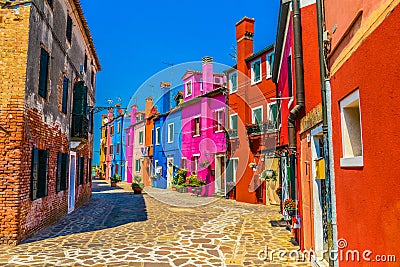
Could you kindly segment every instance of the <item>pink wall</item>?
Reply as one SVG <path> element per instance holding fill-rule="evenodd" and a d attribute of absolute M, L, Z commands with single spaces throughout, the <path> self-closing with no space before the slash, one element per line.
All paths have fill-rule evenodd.
<path fill-rule="evenodd" d="M 111 167 L 112 155 L 110 155 L 110 147 L 112 143 L 112 137 L 110 133 L 111 127 L 112 124 L 113 126 L 113 123 L 109 123 L 107 126 L 107 140 L 106 159 L 106 180 L 110 179 L 111 173 Z M 113 108 L 108 109 L 108 113 L 107 118 L 108 118 L 108 122 L 111 122 L 113 119 Z"/>
<path fill-rule="evenodd" d="M 132 183 L 133 172 L 132 168 L 133 164 L 134 142 L 134 128 L 133 126 L 136 122 L 136 115 L 137 105 L 133 105 L 131 110 L 130 121 L 130 125 L 128 129 L 126 131 L 126 146 L 125 151 L 126 151 L 127 169 L 127 175 L 126 180 L 128 183 Z M 128 136 L 129 134 L 130 138 L 128 140 Z"/>

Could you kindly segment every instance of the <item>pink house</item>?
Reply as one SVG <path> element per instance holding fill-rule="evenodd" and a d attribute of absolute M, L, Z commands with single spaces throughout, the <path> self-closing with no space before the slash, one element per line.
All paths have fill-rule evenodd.
<path fill-rule="evenodd" d="M 206 181 L 206 186 L 202 187 L 202 196 L 211 196 L 215 194 L 226 195 L 225 173 L 226 151 L 225 121 L 226 107 L 226 98 L 224 85 L 226 84 L 226 78 L 224 74 L 219 74 L 213 73 L 213 59 L 210 57 L 204 57 L 202 61 L 202 71 L 187 70 L 182 78 L 184 85 L 184 101 L 182 105 L 182 158 L 181 167 L 188 170 L 188 176 L 192 173 L 197 173 L 199 179 Z"/>
<path fill-rule="evenodd" d="M 136 123 L 136 111 L 138 107 L 135 103 L 131 108 L 130 119 L 130 124 L 126 129 L 126 149 L 125 147 L 126 155 L 126 160 L 127 164 L 126 168 L 127 172 L 126 181 L 128 183 L 132 183 L 133 173 L 133 166 L 134 162 L 133 158 L 134 152 L 134 127 L 133 127 Z"/>

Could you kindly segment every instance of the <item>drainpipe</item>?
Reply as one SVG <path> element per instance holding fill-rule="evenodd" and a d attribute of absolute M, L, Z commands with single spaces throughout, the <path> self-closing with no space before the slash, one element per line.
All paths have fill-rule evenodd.
<path fill-rule="evenodd" d="M 329 72 L 325 58 L 325 51 L 324 40 L 325 24 L 323 0 L 316 0 L 317 14 L 318 38 L 319 52 L 320 70 L 321 92 L 322 101 L 323 133 L 324 154 L 326 183 L 326 201 L 328 204 L 328 247 L 330 251 L 337 251 L 338 249 L 336 240 L 337 240 L 336 209 L 335 185 L 334 181 L 333 164 L 333 156 L 331 152 L 333 149 L 331 141 L 329 138 L 332 129 L 328 126 L 332 123 L 328 115 L 328 110 L 330 110 L 330 85 Z M 338 266 L 337 260 L 336 262 L 330 261 L 329 266 Z"/>
<path fill-rule="evenodd" d="M 288 131 L 289 145 L 289 149 L 296 150 L 296 141 L 295 122 L 299 115 L 304 109 L 305 105 L 304 86 L 304 78 L 303 59 L 302 36 L 300 6 L 299 0 L 292 0 L 293 14 L 293 20 L 294 42 L 295 77 L 296 87 L 296 106 L 290 111 L 288 121 Z"/>

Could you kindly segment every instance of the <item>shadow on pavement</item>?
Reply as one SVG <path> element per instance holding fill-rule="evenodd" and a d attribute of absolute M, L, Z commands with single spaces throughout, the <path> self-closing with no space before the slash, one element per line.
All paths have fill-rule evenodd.
<path fill-rule="evenodd" d="M 22 244 L 34 242 L 54 237 L 65 236 L 117 227 L 131 223 L 147 221 L 147 211 L 145 201 L 142 195 L 136 195 L 132 192 L 124 190 L 120 187 L 112 188 L 105 181 L 93 179 L 93 193 L 92 198 L 85 204 L 71 213 L 60 219 L 59 221 L 37 233 L 33 236 L 22 242 Z"/>

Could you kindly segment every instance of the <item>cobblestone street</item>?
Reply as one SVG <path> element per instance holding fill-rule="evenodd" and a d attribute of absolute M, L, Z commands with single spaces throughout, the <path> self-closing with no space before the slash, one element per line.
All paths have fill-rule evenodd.
<path fill-rule="evenodd" d="M 275 259 L 271 262 L 259 260 L 258 252 L 268 246 L 269 250 L 276 249 L 298 250 L 290 243 L 291 235 L 284 227 L 272 227 L 270 221 L 280 219 L 277 207 L 245 204 L 223 199 L 197 197 L 187 193 L 181 194 L 173 191 L 148 188 L 147 194 L 134 195 L 128 184 L 120 183 L 118 188 L 111 188 L 105 181 L 93 180 L 93 198 L 87 204 L 70 214 L 54 225 L 40 232 L 16 247 L 1 247 L 0 266 L 310 266 L 306 263 L 280 262 Z"/>

